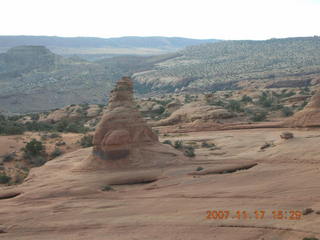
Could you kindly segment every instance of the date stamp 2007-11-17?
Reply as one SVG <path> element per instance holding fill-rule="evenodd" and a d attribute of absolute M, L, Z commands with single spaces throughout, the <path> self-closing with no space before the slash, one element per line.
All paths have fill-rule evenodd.
<path fill-rule="evenodd" d="M 206 219 L 213 220 L 224 220 L 228 219 L 243 220 L 251 220 L 249 219 L 255 220 L 253 219 L 262 220 L 268 218 L 268 219 L 281 220 L 301 220 L 302 218 L 302 211 L 296 210 L 271 210 L 273 211 L 259 210 L 250 211 L 244 210 L 238 210 L 234 211 L 228 210 L 208 210 L 207 212 Z"/>

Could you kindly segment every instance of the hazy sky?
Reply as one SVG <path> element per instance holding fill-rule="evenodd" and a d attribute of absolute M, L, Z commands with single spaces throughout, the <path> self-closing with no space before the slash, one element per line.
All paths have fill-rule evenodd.
<path fill-rule="evenodd" d="M 262 39 L 298 36 L 307 36 L 320 35 L 320 0 L 23 0 L 0 0 L 0 35 L 38 35 L 111 37 L 128 36 L 176 36 L 196 38 L 244 39 Z"/>

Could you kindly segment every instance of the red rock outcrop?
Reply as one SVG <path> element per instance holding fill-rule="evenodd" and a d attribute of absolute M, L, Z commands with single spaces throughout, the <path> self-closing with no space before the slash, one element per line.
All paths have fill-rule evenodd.
<path fill-rule="evenodd" d="M 149 167 L 170 165 L 181 162 L 182 158 L 185 159 L 180 152 L 159 142 L 158 137 L 147 124 L 138 110 L 133 98 L 133 83 L 129 77 L 123 77 L 117 84 L 115 88 L 111 93 L 107 110 L 103 116 L 96 129 L 93 142 L 93 153 L 86 165 L 90 168 L 111 168 L 115 167 L 119 168 L 136 167 Z"/>
<path fill-rule="evenodd" d="M 318 90 L 316 94 L 311 98 L 310 102 L 306 105 L 304 109 L 298 112 L 291 117 L 291 118 L 284 122 L 284 126 L 291 127 L 320 127 L 320 90 Z"/>

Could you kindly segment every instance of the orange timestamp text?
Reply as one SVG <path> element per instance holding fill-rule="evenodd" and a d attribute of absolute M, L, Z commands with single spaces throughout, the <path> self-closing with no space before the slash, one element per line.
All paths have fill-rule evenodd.
<path fill-rule="evenodd" d="M 208 210 L 206 215 L 206 219 L 219 220 L 233 219 L 238 220 L 247 220 L 254 219 L 261 220 L 266 218 L 270 218 L 276 220 L 301 220 L 302 218 L 302 211 L 296 210 L 274 210 L 270 211 L 262 210 L 249 211 L 245 210 L 238 210 L 234 211 L 226 210 Z"/>

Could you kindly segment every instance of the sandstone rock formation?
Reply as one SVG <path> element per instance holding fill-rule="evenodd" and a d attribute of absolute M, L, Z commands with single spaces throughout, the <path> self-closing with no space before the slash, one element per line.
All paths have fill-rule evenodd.
<path fill-rule="evenodd" d="M 180 108 L 172 113 L 168 118 L 162 120 L 157 123 L 153 124 L 156 126 L 162 126 L 178 124 L 183 123 L 191 123 L 197 121 L 207 122 L 218 121 L 224 119 L 232 118 L 235 115 L 233 114 L 227 110 L 221 107 L 213 106 L 209 106 L 204 104 L 200 102 L 192 102 L 194 103 L 189 103 Z"/>
<path fill-rule="evenodd" d="M 316 94 L 312 97 L 310 101 L 306 107 L 302 110 L 293 115 L 291 118 L 284 122 L 284 125 L 290 127 L 320 127 L 320 90 L 318 90 Z"/>
<path fill-rule="evenodd" d="M 112 168 L 141 167 L 162 166 L 169 165 L 180 162 L 184 158 L 181 153 L 166 145 L 160 144 L 158 137 L 147 124 L 140 114 L 134 101 L 133 96 L 133 84 L 130 78 L 124 76 L 117 84 L 114 90 L 112 91 L 107 109 L 96 129 L 93 142 L 93 153 L 85 167 L 94 168 Z"/>

